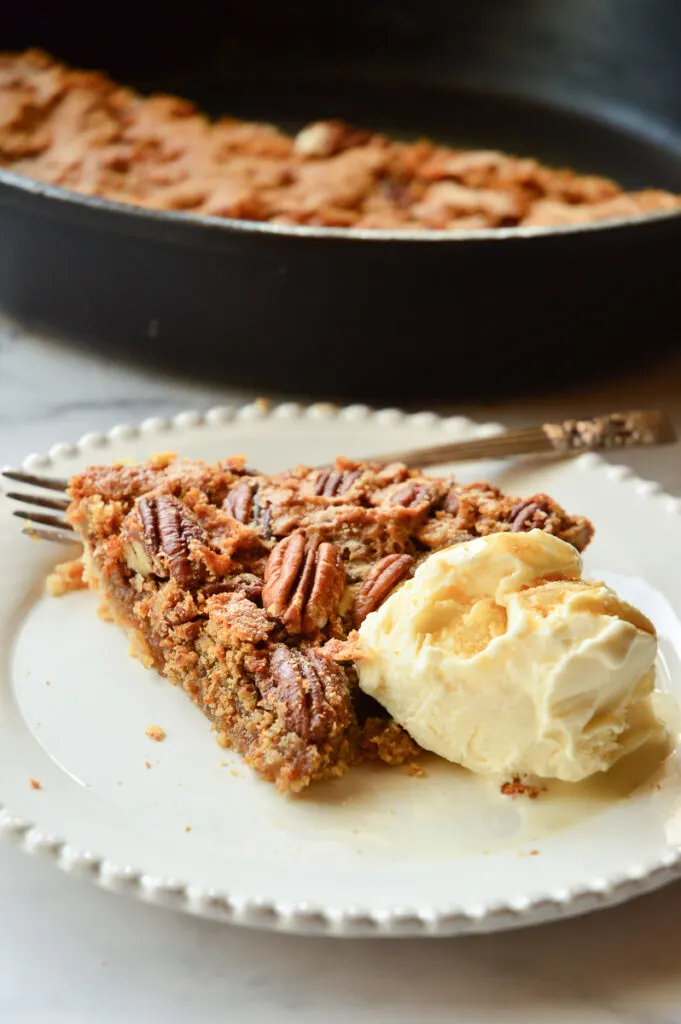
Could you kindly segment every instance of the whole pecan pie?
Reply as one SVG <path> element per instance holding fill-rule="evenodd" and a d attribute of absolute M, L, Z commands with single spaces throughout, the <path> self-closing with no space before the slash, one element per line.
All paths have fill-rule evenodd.
<path fill-rule="evenodd" d="M 248 468 L 240 457 L 215 464 L 179 461 L 169 454 L 139 465 L 93 467 L 71 479 L 68 518 L 84 539 L 86 579 L 100 593 L 114 619 L 129 631 L 136 656 L 184 689 L 213 722 L 221 744 L 236 749 L 253 768 L 284 791 L 300 791 L 312 781 L 337 776 L 364 758 L 400 765 L 420 752 L 409 736 L 358 688 L 354 662 L 360 653 L 355 630 L 431 551 L 493 532 L 544 529 L 583 550 L 594 532 L 587 519 L 567 515 L 550 497 L 540 493 L 518 501 L 485 482 L 459 486 L 452 477 L 430 477 L 396 464 L 383 467 L 340 460 L 326 470 L 300 468 L 269 476 Z"/>
<path fill-rule="evenodd" d="M 498 151 L 456 149 L 423 139 L 406 142 L 330 120 L 308 124 L 292 137 L 273 125 L 224 117 L 212 122 L 188 100 L 166 95 L 144 96 L 114 82 L 103 73 L 74 70 L 36 49 L 20 53 L 0 53 L 0 167 L 84 194 L 154 209 L 293 226 L 304 225 L 339 228 L 406 230 L 473 230 L 522 226 L 555 226 L 633 216 L 678 208 L 681 197 L 658 189 L 627 192 L 607 178 L 547 166 L 532 157 L 509 155 Z"/>

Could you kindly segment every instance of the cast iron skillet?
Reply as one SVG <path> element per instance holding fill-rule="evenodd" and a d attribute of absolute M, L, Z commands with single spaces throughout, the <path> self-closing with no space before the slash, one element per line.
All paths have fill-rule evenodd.
<path fill-rule="evenodd" d="M 441 399 L 509 393 L 617 369 L 676 341 L 681 313 L 677 284 L 681 218 L 677 213 L 577 228 L 407 234 L 273 226 L 142 210 L 82 197 L 0 171 L 0 310 L 25 325 L 158 366 L 266 389 L 386 399 Z M 674 0 L 513 0 L 371 0 L 346 0 L 341 4 L 251 0 L 247 7 L 199 0 L 182 7 L 146 2 L 107 4 L 34 2 L 2 13 L 0 50 L 38 45 L 79 66 L 104 67 L 121 81 L 146 89 L 160 88 L 191 97 L 211 112 L 274 121 L 292 129 L 314 118 L 334 116 L 401 135 L 428 134 L 442 141 L 500 148 L 615 177 L 628 187 L 656 186 L 681 192 L 681 5 Z"/>

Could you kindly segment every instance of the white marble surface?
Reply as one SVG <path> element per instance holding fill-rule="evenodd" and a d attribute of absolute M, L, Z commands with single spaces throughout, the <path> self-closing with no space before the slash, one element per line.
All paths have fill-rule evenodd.
<path fill-rule="evenodd" d="M 170 1024 L 255 1021 L 259 1024 L 304 1024 L 474 1022 L 565 1024 L 681 1024 L 681 884 L 601 914 L 513 934 L 450 940 L 341 941 L 293 938 L 245 931 L 189 918 L 99 891 L 7 846 L 0 846 L 0 1024 L 81 1024 L 158 1021 Z M 0 326 L 0 463 L 17 463 L 29 452 L 125 421 L 253 397 L 233 390 L 204 387 L 127 369 L 37 340 L 28 340 Z M 659 404 L 670 409 L 681 427 L 681 358 L 646 374 L 570 396 L 460 411 L 517 425 L 559 415 Z M 638 453 L 629 460 L 641 475 L 661 480 L 668 490 L 681 494 L 681 460 L 675 449 Z"/>

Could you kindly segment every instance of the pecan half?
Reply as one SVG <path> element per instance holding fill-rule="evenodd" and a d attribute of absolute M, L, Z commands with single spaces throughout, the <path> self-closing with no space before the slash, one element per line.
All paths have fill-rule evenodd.
<path fill-rule="evenodd" d="M 128 567 L 141 576 L 146 577 L 154 573 L 154 565 L 145 544 L 138 539 L 132 537 L 124 542 L 123 553 L 125 561 Z"/>
<path fill-rule="evenodd" d="M 352 621 L 355 628 L 359 627 L 368 614 L 376 610 L 398 583 L 407 577 L 414 563 L 413 557 L 406 554 L 390 554 L 379 560 L 372 568 L 364 580 L 354 602 L 352 613 Z"/>
<path fill-rule="evenodd" d="M 270 539 L 272 536 L 272 508 L 268 505 L 267 507 L 261 510 L 260 519 L 260 526 L 261 534 L 264 539 Z"/>
<path fill-rule="evenodd" d="M 408 209 L 412 196 L 409 186 L 404 182 L 394 178 L 390 178 L 383 181 L 379 187 L 379 193 L 386 201 L 402 209 Z"/>
<path fill-rule="evenodd" d="M 432 496 L 430 489 L 426 484 L 421 483 L 417 480 L 410 480 L 401 487 L 396 490 L 388 499 L 388 504 L 396 504 L 408 509 L 414 509 L 430 501 Z"/>
<path fill-rule="evenodd" d="M 333 120 L 327 120 L 310 123 L 300 130 L 294 139 L 293 148 L 295 154 L 304 158 L 326 158 L 348 149 L 365 145 L 371 137 L 371 133 L 353 128 L 341 122 Z"/>
<path fill-rule="evenodd" d="M 542 495 L 538 495 L 516 505 L 511 511 L 509 519 L 512 532 L 521 532 L 530 530 L 534 528 L 543 528 L 546 520 L 551 514 L 552 508 L 549 500 Z"/>
<path fill-rule="evenodd" d="M 200 525 L 190 510 L 171 495 L 160 495 L 152 498 L 143 497 L 138 500 L 137 509 L 143 529 L 143 544 L 153 563 L 154 572 L 161 576 L 170 576 L 182 587 L 188 587 L 199 582 L 203 576 L 202 567 L 192 559 L 192 541 L 206 544 L 206 537 Z"/>
<path fill-rule="evenodd" d="M 239 573 L 231 577 L 214 583 L 210 583 L 202 588 L 202 594 L 206 597 L 227 593 L 238 593 L 256 603 L 261 599 L 263 584 L 259 577 L 250 573 Z"/>
<path fill-rule="evenodd" d="M 307 125 L 299 131 L 294 140 L 293 149 L 296 155 L 308 158 L 323 158 L 328 157 L 339 151 L 343 138 L 347 131 L 345 125 L 336 121 L 318 121 Z"/>
<path fill-rule="evenodd" d="M 223 503 L 223 509 L 234 518 L 245 525 L 258 526 L 263 537 L 267 539 L 271 536 L 270 524 L 271 520 L 271 511 L 269 507 L 262 507 L 260 500 L 260 485 L 257 479 L 244 479 L 231 489 Z"/>
<path fill-rule="evenodd" d="M 345 586 L 345 571 L 337 548 L 331 542 L 321 542 L 317 536 L 307 537 L 303 531 L 296 531 L 278 543 L 269 556 L 264 575 L 263 604 L 269 615 L 279 618 L 290 634 L 312 634 L 323 627 L 337 607 Z"/>
<path fill-rule="evenodd" d="M 337 497 L 345 494 L 362 474 L 362 469 L 350 470 L 335 470 L 327 469 L 321 471 L 317 477 L 314 487 L 314 493 L 316 496 Z"/>
<path fill-rule="evenodd" d="M 404 464 L 399 462 L 389 464 L 384 466 L 377 471 L 375 477 L 375 483 L 379 486 L 385 486 L 390 484 L 405 481 L 409 476 L 409 470 Z"/>
<path fill-rule="evenodd" d="M 265 703 L 272 708 L 286 730 L 294 733 L 308 742 L 318 744 L 329 741 L 343 733 L 352 721 L 352 708 L 346 675 L 341 667 L 321 654 L 315 647 L 300 649 L 290 648 L 283 644 L 277 644 L 272 650 L 269 662 L 269 674 L 258 679 L 258 685 Z"/>
<path fill-rule="evenodd" d="M 257 502 L 258 481 L 251 479 L 244 479 L 231 489 L 223 503 L 223 509 L 240 522 L 247 525 L 257 518 L 258 509 Z"/>
<path fill-rule="evenodd" d="M 451 487 L 445 497 L 443 507 L 444 511 L 450 515 L 455 516 L 458 514 L 460 506 L 460 499 L 456 487 Z"/>

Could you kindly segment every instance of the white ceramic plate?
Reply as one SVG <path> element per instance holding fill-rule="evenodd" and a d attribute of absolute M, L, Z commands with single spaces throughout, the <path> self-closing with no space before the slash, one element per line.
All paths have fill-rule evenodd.
<path fill-rule="evenodd" d="M 97 617 L 95 597 L 83 591 L 57 599 L 43 595 L 43 581 L 51 563 L 69 553 L 22 538 L 7 502 L 0 502 L 0 833 L 101 885 L 201 915 L 282 930 L 346 935 L 446 935 L 519 926 L 591 910 L 665 884 L 679 873 L 681 842 L 681 777 L 675 756 L 632 793 L 622 777 L 583 789 L 557 788 L 533 800 L 501 796 L 497 780 L 483 780 L 433 758 L 421 779 L 398 769 L 362 768 L 299 799 L 284 799 L 216 745 L 208 723 L 181 692 L 128 657 L 124 635 Z M 240 452 L 266 472 L 300 462 L 318 464 L 341 452 L 349 456 L 420 445 L 497 429 L 426 414 L 408 416 L 392 410 L 283 405 L 269 412 L 258 403 L 238 411 L 221 409 L 112 430 L 28 459 L 26 468 L 61 477 L 94 462 L 142 458 L 162 449 L 209 460 Z M 462 466 L 462 478 L 491 478 L 516 495 L 545 490 L 573 511 L 590 515 L 598 527 L 586 561 L 587 573 L 606 579 L 652 618 L 661 634 L 660 685 L 681 698 L 681 524 L 678 501 L 590 455 L 573 461 Z M 144 732 L 153 723 L 168 733 L 164 743 L 151 743 Z"/>

